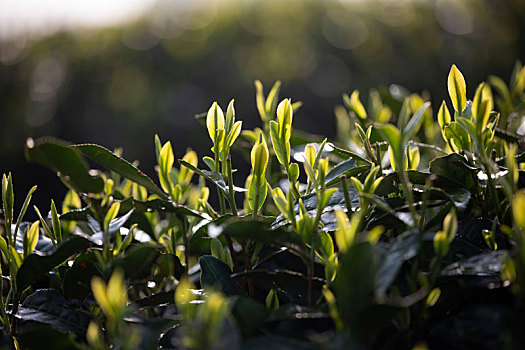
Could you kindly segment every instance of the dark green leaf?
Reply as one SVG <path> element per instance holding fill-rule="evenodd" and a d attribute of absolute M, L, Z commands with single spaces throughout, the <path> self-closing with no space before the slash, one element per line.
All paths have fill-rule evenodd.
<path fill-rule="evenodd" d="M 140 279 L 149 273 L 153 267 L 153 263 L 160 254 L 160 248 L 156 246 L 148 244 L 136 244 L 127 251 L 125 257 L 116 260 L 115 265 L 120 267 L 124 270 L 126 277 L 133 279 Z"/>
<path fill-rule="evenodd" d="M 288 338 L 279 336 L 265 336 L 263 337 L 253 338 L 246 342 L 242 348 L 244 350 L 266 350 L 270 349 L 275 350 L 316 350 L 317 348 L 311 344 L 305 341 L 292 338 Z"/>
<path fill-rule="evenodd" d="M 331 143 L 326 144 L 328 145 L 327 149 L 331 149 L 330 153 L 331 153 L 340 157 L 344 159 L 353 159 L 357 161 L 358 160 L 367 164 L 370 164 L 370 161 L 366 159 L 354 152 L 338 147 Z"/>
<path fill-rule="evenodd" d="M 249 298 L 243 297 L 239 297 L 233 302 L 233 306 L 231 310 L 232 314 L 235 318 L 237 324 L 244 334 L 251 334 L 260 329 L 260 328 L 266 320 L 270 313 L 268 309 L 263 305 Z"/>
<path fill-rule="evenodd" d="M 245 292 L 239 284 L 235 280 L 230 277 L 232 273 L 229 266 L 212 256 L 204 255 L 199 258 L 199 262 L 201 270 L 201 285 L 205 290 L 209 288 L 220 291 L 227 296 L 239 295 L 246 296 Z"/>
<path fill-rule="evenodd" d="M 404 262 L 413 258 L 417 254 L 419 241 L 419 235 L 417 230 L 411 230 L 396 238 L 395 242 L 389 247 L 385 254 L 385 255 L 380 264 L 377 274 L 376 294 L 379 295 L 385 293 L 395 279 Z"/>
<path fill-rule="evenodd" d="M 238 221 L 226 224 L 223 228 L 222 233 L 224 235 L 228 234 L 230 237 L 240 239 L 242 238 L 250 240 L 279 248 L 286 247 L 300 256 L 305 257 L 309 256 L 309 251 L 300 237 L 296 233 L 277 228 L 273 230 L 269 229 L 266 223 L 258 221 Z"/>
<path fill-rule="evenodd" d="M 55 289 L 40 289 L 29 296 L 19 308 L 16 317 L 24 321 L 35 321 L 41 323 L 48 324 L 58 329 L 75 333 L 78 337 L 84 337 L 90 320 L 89 313 L 81 311 L 81 304 L 76 300 L 66 299 L 62 293 Z"/>
<path fill-rule="evenodd" d="M 344 175 L 348 177 L 355 176 L 369 169 L 371 166 L 365 165 L 357 166 L 354 159 L 348 159 L 338 164 L 330 170 L 326 176 L 325 183 L 328 186 L 332 185 L 340 181 L 340 176 Z"/>
<path fill-rule="evenodd" d="M 441 278 L 448 279 L 452 278 L 457 279 L 459 278 L 464 280 L 464 283 L 467 283 L 472 286 L 490 288 L 494 288 L 497 286 L 502 286 L 501 272 L 503 269 L 505 260 L 510 254 L 506 251 L 502 250 L 500 251 L 488 251 L 454 263 L 444 268 L 441 272 Z"/>
<path fill-rule="evenodd" d="M 80 236 L 72 235 L 62 242 L 52 254 L 40 256 L 34 253 L 26 257 L 17 273 L 17 288 L 20 292 L 26 289 L 32 282 L 37 280 L 43 275 L 64 262 L 71 256 L 87 249 L 91 244 L 88 240 Z"/>
<path fill-rule="evenodd" d="M 475 173 L 478 169 L 467 164 L 467 162 L 465 158 L 456 153 L 451 154 L 443 157 L 439 157 L 432 160 L 429 165 L 429 169 L 430 173 L 443 176 L 454 182 L 460 184 L 464 187 L 472 191 L 475 191 L 476 175 Z"/>
<path fill-rule="evenodd" d="M 185 166 L 214 184 L 226 194 L 228 195 L 229 189 L 226 183 L 221 174 L 213 171 L 203 170 L 199 169 L 191 164 L 183 160 L 184 159 L 179 159 L 179 163 L 183 166 Z M 246 189 L 235 186 L 233 186 L 234 192 L 246 192 Z"/>
<path fill-rule="evenodd" d="M 67 298 L 74 298 L 83 301 L 91 294 L 91 285 L 90 287 L 91 279 L 95 276 L 100 276 L 97 267 L 98 263 L 93 253 L 94 252 L 84 252 L 75 259 L 72 266 L 67 270 L 63 276 L 62 290 Z"/>
<path fill-rule="evenodd" d="M 98 176 L 94 177 L 89 174 L 87 166 L 78 151 L 68 146 L 65 142 L 50 138 L 42 138 L 35 141 L 32 139 L 27 139 L 25 151 L 26 160 L 36 162 L 51 169 L 56 172 L 65 183 L 74 188 L 77 192 L 88 193 L 98 193 L 104 190 L 104 180 Z"/>
<path fill-rule="evenodd" d="M 158 187 L 155 184 L 148 176 L 130 163 L 102 146 L 94 144 L 81 144 L 69 146 L 70 148 L 77 149 L 89 158 L 93 160 L 102 166 L 146 188 L 151 193 L 156 194 L 163 198 L 167 198 L 167 195 Z"/>

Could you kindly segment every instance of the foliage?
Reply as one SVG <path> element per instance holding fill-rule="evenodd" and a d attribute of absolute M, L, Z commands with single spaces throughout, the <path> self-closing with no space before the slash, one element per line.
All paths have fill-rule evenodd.
<path fill-rule="evenodd" d="M 34 348 L 38 337 L 44 337 L 46 346 L 88 348 L 163 349 L 320 348 L 521 348 L 525 342 L 519 330 L 525 298 L 525 196 L 523 174 L 524 139 L 507 127 L 513 112 L 523 117 L 525 68 L 517 65 L 508 88 L 495 78 L 478 86 L 471 100 L 464 76 L 456 66 L 452 66 L 447 82 L 451 102 L 443 101 L 435 118 L 429 104 L 418 94 L 375 96 L 370 108 L 365 108 L 357 91 L 342 97 L 347 110 L 338 114 L 340 142 L 297 142 L 292 127 L 293 116 L 302 104 L 279 98 L 280 82 L 265 96 L 262 84 L 258 81 L 256 101 L 263 128 L 242 131 L 242 122 L 236 119 L 233 99 L 225 111 L 214 101 L 204 119 L 214 155 L 203 157 L 204 169 L 191 149 L 176 164 L 171 142 L 154 139 L 159 185 L 117 152 L 92 144 L 73 145 L 51 138 L 26 141 L 26 159 L 52 168 L 69 190 L 59 213 L 53 199 L 47 216 L 34 207 L 39 219 L 33 223 L 22 221 L 35 189 L 31 189 L 19 215 L 15 217 L 12 175 L 6 173 L 2 178 L 1 295 L 0 305 L 3 341 L 13 348 Z M 231 147 L 249 155 L 251 171 L 242 188 L 235 184 Z M 218 207 L 209 202 L 210 187 L 217 191 Z M 86 157 L 106 170 L 89 169 Z M 492 87 L 499 93 L 495 104 Z"/>

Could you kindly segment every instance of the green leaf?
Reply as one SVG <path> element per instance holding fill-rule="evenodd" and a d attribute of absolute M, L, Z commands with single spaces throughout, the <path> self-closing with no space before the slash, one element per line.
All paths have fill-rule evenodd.
<path fill-rule="evenodd" d="M 278 104 L 277 111 L 277 115 L 279 127 L 279 138 L 283 143 L 290 140 L 292 127 L 293 111 L 290 99 L 285 99 Z"/>
<path fill-rule="evenodd" d="M 255 81 L 256 95 L 256 103 L 258 111 L 262 121 L 264 122 L 268 119 L 265 108 L 265 99 L 263 93 L 263 88 L 262 83 L 258 80 Z"/>
<path fill-rule="evenodd" d="M 31 138 L 26 141 L 25 153 L 27 161 L 36 162 L 55 171 L 62 181 L 77 191 L 83 193 L 98 193 L 103 191 L 104 187 L 104 180 L 98 176 L 90 176 L 87 165 L 81 157 L 79 153 L 74 147 L 70 147 L 67 143 L 51 138 L 42 138 L 35 141 Z"/>
<path fill-rule="evenodd" d="M 433 159 L 429 164 L 429 169 L 430 173 L 440 175 L 448 178 L 454 182 L 460 184 L 474 193 L 476 193 L 475 184 L 475 170 L 477 169 L 467 165 L 465 158 L 456 153 L 451 154 L 446 156 Z"/>
<path fill-rule="evenodd" d="M 402 146 L 406 146 L 408 142 L 417 132 L 421 124 L 424 114 L 425 110 L 430 106 L 430 102 L 426 102 L 419 108 L 404 128 L 402 134 L 403 139 L 402 140 Z"/>
<path fill-rule="evenodd" d="M 266 112 L 266 115 L 270 117 L 270 118 L 274 115 L 276 108 L 279 96 L 279 93 L 281 85 L 281 81 L 276 81 L 268 94 L 266 98 L 266 102 L 264 108 Z"/>
<path fill-rule="evenodd" d="M 112 204 L 108 210 L 104 219 L 104 232 L 108 233 L 109 231 L 109 226 L 111 222 L 112 221 L 116 218 L 119 212 L 120 208 L 120 203 L 116 201 L 112 203 Z"/>
<path fill-rule="evenodd" d="M 199 263 L 201 270 L 201 284 L 204 289 L 218 290 L 227 296 L 232 296 L 237 295 L 246 296 L 246 292 L 242 288 L 235 280 L 231 278 L 231 269 L 224 263 L 212 256 L 204 255 L 199 258 Z"/>
<path fill-rule="evenodd" d="M 224 129 L 225 120 L 224 119 L 224 115 L 222 109 L 218 106 L 217 102 L 214 102 L 208 111 L 206 121 L 207 128 L 209 133 L 210 137 L 214 143 L 216 142 L 217 132 L 220 129 Z"/>
<path fill-rule="evenodd" d="M 351 158 L 357 161 L 360 161 L 368 164 L 372 163 L 370 161 L 362 157 L 356 153 L 342 148 L 338 147 L 331 143 L 328 143 L 329 148 L 331 148 L 330 154 L 331 153 L 340 157 L 344 159 L 347 159 Z"/>
<path fill-rule="evenodd" d="M 34 251 L 38 242 L 39 236 L 39 221 L 35 221 L 31 226 L 28 230 L 27 228 L 24 238 L 23 243 L 24 256 L 26 256 L 26 257 Z"/>
<path fill-rule="evenodd" d="M 51 212 L 52 226 L 54 234 L 58 242 L 62 242 L 62 236 L 60 223 L 58 213 L 55 204 L 53 200 L 51 200 Z"/>
<path fill-rule="evenodd" d="M 386 292 L 398 274 L 404 262 L 409 260 L 416 256 L 418 251 L 419 235 L 416 230 L 411 230 L 396 238 L 394 242 L 387 250 L 379 266 L 377 274 L 376 291 L 376 295 L 380 295 Z"/>
<path fill-rule="evenodd" d="M 286 247 L 296 254 L 305 258 L 309 256 L 309 250 L 298 235 L 294 233 L 280 229 L 272 229 L 271 231 L 266 223 L 258 221 L 237 221 L 227 224 L 223 228 L 222 235 L 228 235 L 233 238 L 243 238 L 247 240 L 251 240 L 277 248 Z"/>
<path fill-rule="evenodd" d="M 192 170 L 196 173 L 217 186 L 221 190 L 228 195 L 229 189 L 226 183 L 221 174 L 213 171 L 203 170 L 199 169 L 191 164 L 179 158 L 179 163 L 184 166 Z M 234 192 L 246 192 L 246 189 L 235 186 L 233 186 Z"/>
<path fill-rule="evenodd" d="M 367 114 L 365 109 L 359 98 L 359 92 L 358 90 L 354 90 L 349 98 L 347 94 L 343 95 L 343 99 L 347 107 L 348 108 L 355 113 L 356 116 L 360 119 L 364 120 L 367 118 Z"/>
<path fill-rule="evenodd" d="M 270 335 L 272 336 L 262 336 L 254 338 L 250 338 L 244 345 L 243 349 L 260 350 L 277 349 L 288 350 L 286 349 L 303 350 L 314 350 L 318 348 L 308 342 L 302 340 L 280 336 Z"/>
<path fill-rule="evenodd" d="M 253 147 L 251 154 L 251 161 L 252 169 L 254 176 L 264 177 L 265 175 L 268 162 L 269 154 L 268 150 L 264 142 L 260 142 Z"/>
<path fill-rule="evenodd" d="M 319 234 L 319 238 L 321 251 L 322 251 L 324 256 L 328 258 L 334 254 L 334 244 L 332 238 L 329 233 L 328 233 L 324 231 L 320 231 Z"/>
<path fill-rule="evenodd" d="M 465 109 L 466 105 L 466 85 L 465 80 L 462 74 L 456 66 L 453 64 L 449 73 L 447 82 L 449 95 L 451 99 L 454 108 L 457 112 L 461 113 Z"/>
<path fill-rule="evenodd" d="M 469 150 L 471 142 L 470 137 L 468 133 L 462 125 L 456 122 L 453 122 L 448 125 L 444 127 L 444 134 L 446 138 L 454 140 L 454 144 L 461 150 Z"/>
<path fill-rule="evenodd" d="M 225 129 L 226 133 L 231 133 L 235 120 L 235 116 L 234 99 L 232 99 L 229 103 L 227 109 L 227 111 L 225 121 Z"/>
<path fill-rule="evenodd" d="M 243 297 L 239 297 L 233 300 L 233 306 L 231 310 L 232 314 L 237 322 L 236 322 L 243 332 L 251 335 L 252 334 L 259 331 L 268 317 L 270 312 L 266 307 L 255 301 L 249 298 Z"/>
<path fill-rule="evenodd" d="M 3 201 L 4 215 L 6 223 L 7 228 L 6 229 L 9 234 L 11 226 L 13 219 L 13 209 L 14 197 L 13 190 L 12 177 L 10 173 L 7 178 L 4 173 L 2 180 L 2 197 Z"/>
<path fill-rule="evenodd" d="M 208 167 L 211 171 L 215 171 L 216 167 L 216 165 L 214 159 L 208 156 L 206 156 L 202 158 L 204 162 Z"/>
<path fill-rule="evenodd" d="M 135 279 L 148 278 L 151 269 L 155 267 L 154 262 L 160 254 L 160 247 L 147 244 L 136 244 L 127 251 L 125 256 L 115 261 L 115 265 L 122 268 L 127 278 Z"/>
<path fill-rule="evenodd" d="M 16 317 L 23 321 L 33 321 L 50 325 L 63 331 L 69 331 L 74 333 L 80 337 L 84 337 L 87 328 L 90 321 L 90 316 L 82 308 L 80 302 L 76 300 L 66 299 L 60 291 L 55 289 L 40 289 L 28 296 L 18 310 Z"/>
<path fill-rule="evenodd" d="M 267 193 L 267 180 L 263 177 L 253 176 L 250 182 L 248 193 L 248 202 L 251 210 L 258 212 L 262 207 L 266 199 Z M 255 201 L 258 194 L 258 199 L 257 208 L 255 208 Z"/>
<path fill-rule="evenodd" d="M 30 203 L 32 196 L 33 192 L 36 190 L 37 186 L 33 186 L 28 193 L 24 202 L 16 223 L 13 240 L 16 241 L 16 236 L 21 223 Z"/>
<path fill-rule="evenodd" d="M 438 124 L 439 124 L 442 130 L 452 121 L 450 113 L 446 104 L 443 100 L 442 103 L 439 109 L 437 117 Z"/>
<path fill-rule="evenodd" d="M 282 145 L 280 140 L 279 137 L 279 133 L 278 129 L 279 127 L 278 123 L 272 120 L 269 125 L 270 125 L 270 134 L 272 142 L 273 147 L 278 160 L 281 164 L 286 165 L 290 162 L 289 156 L 289 151 L 288 154 L 288 158 L 286 152 Z"/>
<path fill-rule="evenodd" d="M 137 168 L 127 161 L 111 152 L 111 151 L 101 146 L 93 144 L 80 144 L 71 146 L 71 148 L 78 150 L 88 157 L 102 166 L 146 188 L 151 193 L 159 195 L 162 198 L 167 199 L 167 195 L 159 188 L 155 184 L 149 177 Z"/>
<path fill-rule="evenodd" d="M 231 147 L 240 134 L 241 133 L 242 125 L 242 121 L 238 121 L 232 126 L 232 130 L 231 131 L 227 137 L 225 144 L 225 147 Z"/>
<path fill-rule="evenodd" d="M 79 236 L 73 235 L 61 242 L 53 253 L 46 255 L 42 255 L 31 254 L 25 258 L 17 273 L 16 284 L 17 282 L 17 290 L 21 292 L 27 288 L 33 281 L 35 281 L 45 274 L 63 263 L 71 256 L 85 250 L 92 245 L 89 240 Z"/>
<path fill-rule="evenodd" d="M 334 290 L 337 297 L 337 304 L 340 316 L 345 326 L 350 328 L 355 335 L 359 334 L 364 337 L 369 335 L 356 332 L 362 328 L 362 318 L 367 316 L 367 311 L 373 302 L 373 298 L 376 286 L 376 280 L 375 278 L 378 268 L 374 254 L 373 248 L 368 242 L 354 243 L 339 259 L 339 268 L 334 283 Z"/>
<path fill-rule="evenodd" d="M 472 114 L 474 118 L 476 126 L 476 128 L 480 133 L 486 127 L 489 119 L 490 113 L 493 107 L 493 102 L 492 93 L 488 84 L 482 83 L 478 86 L 474 98 L 472 102 Z"/>

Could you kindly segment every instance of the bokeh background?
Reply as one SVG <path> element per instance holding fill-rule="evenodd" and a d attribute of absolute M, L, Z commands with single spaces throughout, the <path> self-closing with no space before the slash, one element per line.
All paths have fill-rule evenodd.
<path fill-rule="evenodd" d="M 341 104 L 341 94 L 359 88 L 366 102 L 366 91 L 371 87 L 399 84 L 414 92 L 427 91 L 435 107 L 446 95 L 446 76 L 452 63 L 457 64 L 467 79 L 469 97 L 479 82 L 492 74 L 508 79 L 516 60 L 525 58 L 525 0 L 370 0 L 195 0 L 121 1 L 0 0 L 0 172 L 13 172 L 18 208 L 31 184 L 40 185 L 34 197 L 44 211 L 48 211 L 50 198 L 61 201 L 66 191 L 53 173 L 37 165 L 27 163 L 22 155 L 26 138 L 50 135 L 76 143 L 93 142 L 110 148 L 123 147 L 126 160 L 139 160 L 141 169 L 154 178 L 154 134 L 158 133 L 162 140 L 171 140 L 178 157 L 190 146 L 201 155 L 210 154 L 207 133 L 193 116 L 205 112 L 215 99 L 224 109 L 231 98 L 235 98 L 238 119 L 243 120 L 245 128 L 257 127 L 260 121 L 255 108 L 254 79 L 260 79 L 268 90 L 277 79 L 282 80 L 281 96 L 303 101 L 304 105 L 294 118 L 294 128 L 335 138 L 334 106 Z M 238 159 L 236 167 L 246 166 Z"/>

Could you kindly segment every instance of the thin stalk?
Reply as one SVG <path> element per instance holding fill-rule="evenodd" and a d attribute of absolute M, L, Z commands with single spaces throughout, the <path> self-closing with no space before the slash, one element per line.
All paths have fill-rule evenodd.
<path fill-rule="evenodd" d="M 239 264 L 233 247 L 233 243 L 229 234 L 225 234 L 225 238 L 229 249 L 233 264 L 234 272 L 239 272 Z"/>
<path fill-rule="evenodd" d="M 244 257 L 245 263 L 245 269 L 247 272 L 252 270 L 251 264 L 251 260 L 247 252 L 246 243 L 243 238 L 242 240 L 241 238 L 241 245 Z M 252 299 L 255 297 L 255 293 L 253 281 L 251 278 L 247 278 L 247 282 L 249 295 Z"/>
<path fill-rule="evenodd" d="M 346 180 L 346 175 L 340 175 L 344 198 L 347 211 L 347 216 L 350 220 L 351 218 L 352 210 L 351 203 L 351 199 L 350 199 L 348 186 Z"/>
<path fill-rule="evenodd" d="M 297 200 L 301 197 L 301 196 L 294 184 L 290 181 L 289 180 L 290 187 L 294 196 L 294 199 Z M 287 177 L 289 178 L 288 173 L 289 175 L 289 164 L 286 164 L 285 168 Z"/>
<path fill-rule="evenodd" d="M 381 159 L 382 160 L 381 148 L 380 144 L 376 143 L 375 144 L 376 154 L 376 158 L 378 162 L 378 164 L 376 164 L 380 167 L 378 173 L 381 174 L 383 173 L 382 163 Z"/>
<path fill-rule="evenodd" d="M 254 176 L 254 180 L 257 181 L 255 186 L 256 190 L 255 197 L 252 214 L 252 219 L 255 220 L 257 219 L 258 210 L 259 206 L 260 194 L 259 190 L 260 186 L 260 179 L 258 176 Z"/>
<path fill-rule="evenodd" d="M 231 157 L 229 154 L 226 161 L 227 163 L 227 172 L 229 188 L 229 201 L 233 216 L 238 216 L 238 214 L 234 195 L 233 180 L 232 168 L 231 161 Z"/>
<path fill-rule="evenodd" d="M 219 199 L 220 207 L 220 211 L 221 215 L 224 215 L 226 211 L 225 199 L 223 194 L 221 190 L 218 187 L 217 190 Z M 215 153 L 215 171 L 218 173 L 220 173 L 220 165 L 219 154 L 217 153 Z"/>
<path fill-rule="evenodd" d="M 404 192 L 405 192 L 405 197 L 409 205 L 409 209 L 413 218 L 415 224 L 417 221 L 417 213 L 414 206 L 414 200 L 412 191 L 412 187 L 409 180 L 408 175 L 408 174 L 404 169 L 404 167 L 400 167 L 400 171 L 398 174 L 399 178 L 402 183 Z"/>
<path fill-rule="evenodd" d="M 181 226 L 184 248 L 185 269 L 186 274 L 188 274 L 189 268 L 189 240 L 187 236 L 187 229 L 186 220 L 183 216 L 183 218 L 179 218 L 179 223 L 180 221 Z"/>
<path fill-rule="evenodd" d="M 431 180 L 427 179 L 422 196 L 421 214 L 419 224 L 420 222 L 420 232 L 422 233 L 424 230 L 424 228 L 426 217 L 427 200 L 429 196 L 429 190 L 431 186 Z"/>
<path fill-rule="evenodd" d="M 307 268 L 307 305 L 311 307 L 312 301 L 312 281 L 313 277 L 314 267 L 315 252 L 313 244 L 311 246 L 310 257 L 310 261 Z"/>

